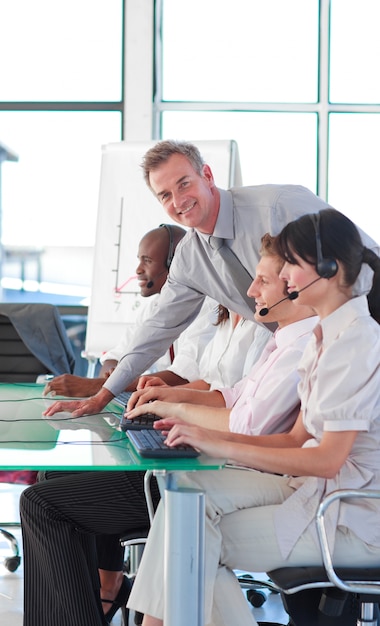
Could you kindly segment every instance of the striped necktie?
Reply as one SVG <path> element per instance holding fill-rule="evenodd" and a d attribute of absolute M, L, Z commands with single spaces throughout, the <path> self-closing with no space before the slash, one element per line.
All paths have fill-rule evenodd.
<path fill-rule="evenodd" d="M 218 252 L 225 262 L 229 269 L 234 281 L 234 283 L 243 299 L 251 310 L 255 311 L 255 304 L 254 299 L 247 297 L 247 291 L 253 280 L 253 278 L 234 253 L 225 243 L 225 239 L 217 237 L 211 236 L 209 238 L 209 243 L 212 248 Z"/>
<path fill-rule="evenodd" d="M 169 348 L 170 360 L 172 364 L 173 362 L 175 357 L 174 350 L 174 346 L 172 343 Z"/>

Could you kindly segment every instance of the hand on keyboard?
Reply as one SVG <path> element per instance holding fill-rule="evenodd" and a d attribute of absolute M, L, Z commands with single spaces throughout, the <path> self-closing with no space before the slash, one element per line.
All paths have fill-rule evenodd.
<path fill-rule="evenodd" d="M 124 413 L 120 426 L 121 430 L 125 431 L 130 430 L 153 429 L 153 424 L 161 418 L 151 413 L 147 413 L 136 417 L 137 418 L 132 419 L 128 419 Z"/>
<path fill-rule="evenodd" d="M 126 431 L 128 437 L 138 453 L 143 457 L 156 458 L 182 458 L 197 457 L 200 453 L 193 447 L 185 444 L 172 447 L 167 446 L 164 442 L 166 438 L 161 432 L 153 429 L 147 430 L 130 430 Z"/>

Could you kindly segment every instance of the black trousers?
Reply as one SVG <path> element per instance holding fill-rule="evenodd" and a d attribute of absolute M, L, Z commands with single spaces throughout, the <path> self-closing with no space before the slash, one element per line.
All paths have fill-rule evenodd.
<path fill-rule="evenodd" d="M 93 471 L 73 473 L 47 472 L 46 479 L 30 487 L 23 492 L 20 499 L 20 512 L 22 528 L 24 560 L 24 626 L 106 626 L 100 600 L 98 566 L 109 569 L 111 559 L 117 560 L 123 552 L 118 539 L 130 530 L 149 525 L 149 521 L 143 486 L 143 472 L 103 472 Z M 96 541 L 101 539 L 104 555 L 112 552 L 100 564 Z M 158 487 L 154 480 L 151 493 L 156 506 L 159 499 Z"/>
<path fill-rule="evenodd" d="M 95 537 L 98 559 L 98 567 L 105 570 L 114 571 L 122 571 L 124 562 L 124 556 L 125 548 L 120 544 L 120 535 L 100 534 Z M 39 471 L 37 479 L 39 482 L 43 480 L 49 480 L 66 476 L 77 474 L 81 472 L 68 472 L 48 470 L 49 471 Z M 153 490 L 155 496 L 157 491 L 156 481 L 153 478 L 154 482 Z M 142 511 L 142 515 L 148 512 L 141 501 Z M 131 528 L 138 528 L 142 527 L 140 520 L 136 526 Z M 139 505 L 136 501 L 134 510 L 138 510 Z M 147 520 L 145 527 L 149 526 L 149 521 L 147 516 Z M 139 476 L 137 486 L 140 486 L 140 474 Z M 155 501 L 155 509 L 158 504 Z M 139 515 L 139 520 L 141 519 Z"/>

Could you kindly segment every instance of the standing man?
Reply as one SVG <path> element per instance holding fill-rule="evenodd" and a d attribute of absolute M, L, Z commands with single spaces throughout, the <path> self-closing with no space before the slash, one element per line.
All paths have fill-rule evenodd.
<path fill-rule="evenodd" d="M 136 371 L 142 371 L 151 365 L 193 320 L 199 311 L 206 295 L 246 318 L 252 320 L 254 314 L 246 299 L 246 293 L 258 262 L 262 236 L 266 231 L 275 236 L 289 222 L 306 213 L 316 213 L 329 205 L 306 188 L 294 185 L 262 185 L 221 190 L 216 186 L 210 166 L 204 162 L 197 148 L 189 142 L 162 141 L 147 151 L 142 164 L 145 180 L 169 216 L 175 221 L 190 229 L 179 245 L 166 283 L 160 295 L 159 306 L 140 332 L 135 335 L 133 344 L 97 394 L 87 400 L 53 404 L 46 412 L 47 417 L 61 410 L 72 410 L 74 416 L 97 413 L 136 377 Z M 246 286 L 241 284 L 232 260 L 225 257 L 226 250 L 240 261 L 240 276 L 246 276 Z M 362 274 L 357 289 L 360 294 L 370 288 L 370 271 L 366 275 Z M 363 241 L 367 247 L 380 251 L 374 241 L 362 233 Z"/>

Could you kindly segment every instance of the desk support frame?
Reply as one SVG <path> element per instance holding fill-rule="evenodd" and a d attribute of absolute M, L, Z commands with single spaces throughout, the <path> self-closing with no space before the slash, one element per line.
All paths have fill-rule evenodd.
<path fill-rule="evenodd" d="M 164 608 L 165 626 L 204 626 L 205 538 L 206 515 L 205 510 L 205 493 L 201 490 L 186 489 L 180 485 L 180 474 L 194 471 L 221 470 L 225 464 L 225 459 L 214 459 L 202 455 L 195 459 L 143 459 L 134 451 L 126 436 L 121 433 L 102 414 L 79 418 L 72 423 L 67 417 L 47 419 L 41 416 L 48 403 L 54 401 L 43 396 L 44 384 L 23 383 L 18 385 L 4 384 L 0 387 L 0 469 L 9 470 L 22 469 L 84 471 L 99 470 L 136 471 L 152 472 L 157 477 L 161 494 L 165 501 L 165 524 L 164 567 L 165 575 Z M 115 412 L 110 403 L 110 416 Z M 72 430 L 82 431 L 80 437 Z M 70 454 L 68 459 L 67 450 L 70 444 Z"/>
<path fill-rule="evenodd" d="M 165 545 L 164 568 L 164 620 L 165 626 L 204 626 L 205 530 L 205 493 L 198 490 L 175 488 L 165 488 Z"/>

